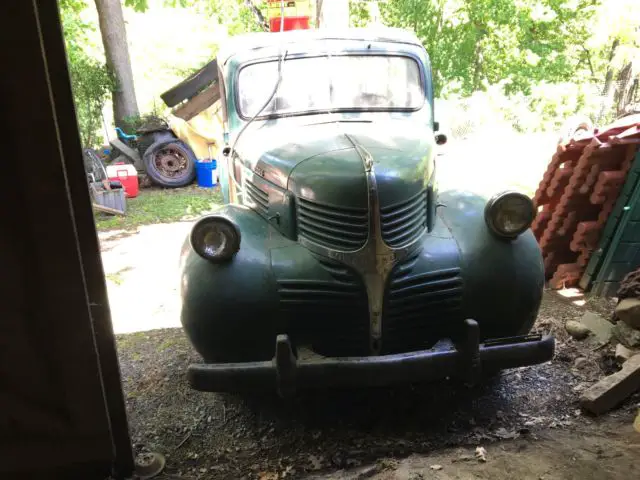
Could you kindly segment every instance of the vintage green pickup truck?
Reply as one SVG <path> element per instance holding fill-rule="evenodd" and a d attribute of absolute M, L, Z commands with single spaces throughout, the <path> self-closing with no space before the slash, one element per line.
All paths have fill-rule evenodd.
<path fill-rule="evenodd" d="M 505 368 L 536 364 L 553 358 L 554 337 L 529 334 L 537 315 L 543 291 L 544 276 L 540 250 L 530 230 L 535 212 L 530 198 L 517 192 L 500 192 L 488 200 L 468 192 L 437 190 L 435 146 L 446 141 L 435 120 L 432 72 L 427 52 L 415 36 L 402 30 L 375 28 L 340 31 L 310 30 L 240 36 L 221 49 L 217 61 L 227 143 L 218 173 L 226 205 L 196 222 L 181 251 L 182 325 L 204 362 L 189 366 L 188 377 L 192 388 L 205 391 L 277 390 L 282 396 L 311 387 L 380 385 L 451 377 L 474 383 Z"/>

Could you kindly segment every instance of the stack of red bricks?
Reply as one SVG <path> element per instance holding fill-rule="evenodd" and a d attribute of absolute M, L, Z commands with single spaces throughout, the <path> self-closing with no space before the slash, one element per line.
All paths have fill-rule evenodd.
<path fill-rule="evenodd" d="M 549 164 L 533 199 L 538 212 L 532 228 L 542 251 L 546 275 L 551 288 L 563 288 L 577 285 L 593 251 L 597 248 L 601 233 L 617 199 L 640 143 L 640 120 L 638 115 L 621 119 L 604 129 L 596 130 L 578 140 L 574 139 L 559 145 Z"/>

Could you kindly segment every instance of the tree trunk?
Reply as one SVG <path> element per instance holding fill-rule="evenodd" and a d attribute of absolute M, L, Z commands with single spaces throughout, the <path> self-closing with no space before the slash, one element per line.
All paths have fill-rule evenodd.
<path fill-rule="evenodd" d="M 631 61 L 624 66 L 617 77 L 617 88 L 614 97 L 615 108 L 617 118 L 634 112 L 637 107 L 636 102 L 638 83 L 638 67 L 635 62 Z"/>
<path fill-rule="evenodd" d="M 95 0 L 99 19 L 99 24 L 106 57 L 107 66 L 113 75 L 116 83 L 112 93 L 115 126 L 125 129 L 126 125 L 126 120 L 139 114 L 135 92 L 132 70 L 128 48 L 124 18 L 120 0 Z"/>
<path fill-rule="evenodd" d="M 320 28 L 321 18 L 321 14 L 323 7 L 323 0 L 315 0 L 316 7 L 315 18 L 315 28 Z"/>
<path fill-rule="evenodd" d="M 350 19 L 349 10 L 349 4 L 348 0 L 317 0 L 317 28 L 348 28 Z"/>
<path fill-rule="evenodd" d="M 600 123 L 607 112 L 611 107 L 615 91 L 613 79 L 614 71 L 613 60 L 614 60 L 616 51 L 620 43 L 619 39 L 615 39 L 612 44 L 609 56 L 606 74 L 602 94 L 602 100 L 597 122 Z"/>
<path fill-rule="evenodd" d="M 476 91 L 480 89 L 482 80 L 482 66 L 483 56 L 481 42 L 483 35 L 480 35 L 476 41 L 474 57 L 473 70 L 473 91 Z"/>
<path fill-rule="evenodd" d="M 263 31 L 269 31 L 269 24 L 260 10 L 253 2 L 252 0 L 245 0 L 246 7 L 250 9 L 255 18 L 257 23 L 259 24 Z"/>

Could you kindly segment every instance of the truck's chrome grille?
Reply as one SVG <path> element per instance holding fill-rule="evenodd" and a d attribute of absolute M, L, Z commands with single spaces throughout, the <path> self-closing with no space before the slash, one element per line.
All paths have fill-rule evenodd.
<path fill-rule="evenodd" d="M 420 191 L 420 193 L 401 203 L 382 208 L 380 209 L 382 237 L 384 241 L 391 247 L 397 247 L 405 245 L 418 237 L 424 232 L 427 227 L 427 203 L 428 199 L 427 190 Z"/>
<path fill-rule="evenodd" d="M 333 249 L 344 251 L 353 251 L 359 249 L 365 244 L 368 234 L 368 213 L 366 208 L 353 208 L 332 206 L 298 198 L 297 204 L 298 226 L 298 234 L 320 245 Z"/>
<path fill-rule="evenodd" d="M 414 273 L 413 269 L 418 259 L 416 255 L 395 268 L 391 275 L 384 306 L 382 326 L 382 348 L 385 353 L 393 353 L 428 348 L 438 339 L 450 333 L 451 327 L 461 319 L 462 307 L 463 280 L 459 268 L 453 268 L 429 271 L 425 273 Z"/>
<path fill-rule="evenodd" d="M 249 200 L 248 205 L 252 207 L 262 214 L 267 216 L 269 203 L 268 198 L 268 193 L 259 188 L 256 184 L 248 180 L 245 180 L 246 190 L 247 195 Z"/>
<path fill-rule="evenodd" d="M 364 287 L 356 275 L 345 266 L 324 259 L 319 262 L 334 280 L 318 280 L 286 279 L 278 280 L 278 290 L 281 312 L 285 316 L 289 333 L 296 343 L 303 344 L 310 343 L 316 352 L 328 356 L 366 355 L 368 350 L 368 305 Z"/>

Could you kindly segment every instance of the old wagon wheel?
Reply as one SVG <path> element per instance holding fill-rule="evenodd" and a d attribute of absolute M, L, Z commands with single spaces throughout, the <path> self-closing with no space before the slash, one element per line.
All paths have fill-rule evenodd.
<path fill-rule="evenodd" d="M 181 141 L 177 140 L 170 141 L 160 141 L 153 144 L 148 148 L 144 155 L 144 161 L 146 170 L 148 175 L 152 181 L 161 186 L 168 187 L 180 187 L 191 183 L 195 178 L 195 165 L 196 159 L 194 154 L 190 148 Z"/>

